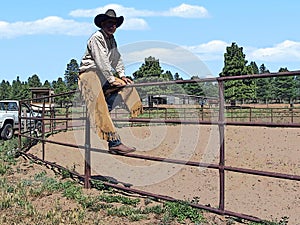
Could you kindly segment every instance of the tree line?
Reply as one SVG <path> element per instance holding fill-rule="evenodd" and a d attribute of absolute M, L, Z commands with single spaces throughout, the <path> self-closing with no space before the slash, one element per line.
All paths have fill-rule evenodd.
<path fill-rule="evenodd" d="M 238 101 L 243 102 L 260 102 L 267 103 L 271 101 L 280 103 L 285 101 L 290 103 L 300 99 L 300 76 L 283 76 L 285 77 L 233 80 L 225 82 L 225 100 L 234 104 Z M 55 94 L 66 92 L 77 89 L 77 84 L 79 69 L 79 65 L 75 59 L 71 59 L 67 66 L 63 77 L 59 77 L 58 80 L 41 82 L 37 74 L 32 75 L 27 81 L 20 81 L 19 77 L 11 82 L 2 80 L 0 87 L 0 100 L 7 99 L 14 99 L 18 100 L 31 98 L 30 88 L 39 87 L 52 88 Z M 248 63 L 246 56 L 243 52 L 243 48 L 238 46 L 235 42 L 230 45 L 232 46 L 228 46 L 224 55 L 224 66 L 219 75 L 221 77 L 271 73 L 263 63 L 259 68 L 255 62 Z M 190 95 L 208 97 L 218 97 L 218 87 L 216 83 L 210 82 L 196 82 L 194 83 L 179 85 L 168 85 L 140 87 L 138 91 L 143 99 L 148 95 L 164 94 L 165 95 Z M 170 70 L 164 71 L 161 66 L 158 59 L 152 56 L 145 58 L 145 62 L 129 78 L 133 79 L 135 83 L 148 82 L 154 82 L 176 80 L 184 80 L 177 72 L 173 75 Z M 65 103 L 72 101 L 72 96 L 55 97 L 55 102 L 61 106 Z M 196 73 L 189 79 L 200 79 Z M 278 72 L 284 72 L 289 69 L 281 67 Z"/>
<path fill-rule="evenodd" d="M 280 103 L 286 102 L 291 103 L 300 99 L 300 76 L 283 76 L 281 77 L 251 79 L 245 79 L 226 81 L 225 84 L 225 99 L 234 104 L 238 101 L 242 102 L 247 101 L 267 103 L 271 101 L 273 102 Z M 270 72 L 263 63 L 259 68 L 255 62 L 248 63 L 242 47 L 239 47 L 236 43 L 232 43 L 232 45 L 226 48 L 226 53 L 224 53 L 224 66 L 221 73 L 219 75 L 220 77 L 245 75 L 262 74 L 268 74 Z M 288 72 L 287 67 L 283 67 L 278 70 L 278 72 Z"/>
<path fill-rule="evenodd" d="M 15 81 L 14 79 L 11 84 L 9 81 L 2 80 L 0 87 L 0 100 L 12 99 L 17 100 L 28 99 L 32 98 L 30 88 L 34 88 L 38 87 L 43 88 L 49 88 L 53 89 L 55 94 L 72 91 L 72 90 L 76 90 L 77 86 L 78 75 L 79 69 L 79 65 L 75 59 L 71 59 L 70 63 L 66 65 L 68 66 L 65 71 L 64 77 L 58 77 L 58 79 L 52 81 L 46 80 L 42 83 L 38 75 L 34 74 L 30 77 L 29 77 L 27 81 L 21 81 L 18 75 Z M 72 101 L 72 96 L 59 96 L 54 99 L 57 105 L 63 106 L 64 103 Z"/>

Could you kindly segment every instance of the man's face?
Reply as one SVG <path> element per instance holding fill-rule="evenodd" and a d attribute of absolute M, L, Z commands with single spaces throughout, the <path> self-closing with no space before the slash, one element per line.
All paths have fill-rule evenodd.
<path fill-rule="evenodd" d="M 117 21 L 113 19 L 109 19 L 105 21 L 102 24 L 102 29 L 109 35 L 113 35 L 116 30 L 117 26 L 116 28 Z"/>

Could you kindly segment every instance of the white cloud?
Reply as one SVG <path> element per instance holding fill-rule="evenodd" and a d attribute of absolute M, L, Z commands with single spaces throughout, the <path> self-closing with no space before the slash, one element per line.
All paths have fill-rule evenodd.
<path fill-rule="evenodd" d="M 206 76 L 211 74 L 206 66 L 198 56 L 187 49 L 177 45 L 165 42 L 157 41 L 144 41 L 130 44 L 124 46 L 120 46 L 120 51 L 123 57 L 125 65 L 133 65 L 143 63 L 144 59 L 150 56 L 154 57 L 160 61 L 160 63 L 176 68 L 181 71 L 184 71 L 185 74 L 191 76 L 195 75 Z"/>
<path fill-rule="evenodd" d="M 91 18 L 96 16 L 96 15 L 104 12 L 109 9 L 114 9 L 118 17 L 121 15 L 125 17 L 124 24 L 119 29 L 141 30 L 150 28 L 145 20 L 140 18 L 149 17 L 171 17 L 194 18 L 199 18 L 208 17 L 208 11 L 204 7 L 195 5 L 182 4 L 179 6 L 163 11 L 138 10 L 134 8 L 130 7 L 125 7 L 121 5 L 117 4 L 109 4 L 102 7 L 99 7 L 95 9 L 81 9 L 75 10 L 70 12 L 69 15 L 75 17 L 87 17 Z"/>
<path fill-rule="evenodd" d="M 149 28 L 148 24 L 147 23 L 144 19 L 138 18 L 142 15 L 152 15 L 152 12 L 144 10 L 137 10 L 133 8 L 123 7 L 122 5 L 116 4 L 108 4 L 108 5 L 94 9 L 87 9 L 85 10 L 81 9 L 75 10 L 70 12 L 69 15 L 75 17 L 84 17 L 93 18 L 97 15 L 101 13 L 103 13 L 109 9 L 114 9 L 117 15 L 118 16 L 122 15 L 126 18 L 123 24 L 119 29 L 128 30 L 144 30 Z"/>
<path fill-rule="evenodd" d="M 71 11 L 69 15 L 75 17 L 93 17 L 100 13 L 104 13 L 106 10 L 110 9 L 114 9 L 117 15 L 117 16 L 122 15 L 126 17 L 127 18 L 146 17 L 165 16 L 180 17 L 187 18 L 201 18 L 206 17 L 209 15 L 207 10 L 204 7 L 195 5 L 191 5 L 185 4 L 184 3 L 179 6 L 172 8 L 169 9 L 165 11 L 158 11 L 142 10 L 138 10 L 134 8 L 130 7 L 125 7 L 121 5 L 117 4 L 109 4 L 102 7 L 99 7 L 95 9 L 85 9 L 87 10 L 80 9 L 72 11 Z"/>
<path fill-rule="evenodd" d="M 167 12 L 162 14 L 169 16 L 173 16 L 187 18 L 199 18 L 208 17 L 209 15 L 208 11 L 203 7 L 201 6 L 184 4 L 184 3 L 180 5 L 180 6 L 172 8 Z"/>
<path fill-rule="evenodd" d="M 48 34 L 55 34 L 72 35 L 76 36 L 77 35 L 88 34 L 92 32 L 94 27 L 89 23 L 83 23 L 77 22 L 73 20 L 66 20 L 62 18 L 54 16 L 50 16 L 39 20 L 26 22 L 21 22 L 23 21 L 13 23 L 9 23 L 4 21 L 0 21 L 0 38 L 11 38 L 20 36 L 25 35 Z"/>
<path fill-rule="evenodd" d="M 190 51 L 199 56 L 201 60 L 205 61 L 222 60 L 227 46 L 229 46 L 229 44 L 223 41 L 219 40 L 214 40 L 207 43 L 205 43 L 195 46 L 183 46 Z"/>
<path fill-rule="evenodd" d="M 142 30 L 149 29 L 149 26 L 143 17 L 158 16 L 174 16 L 188 18 L 198 18 L 205 17 L 209 14 L 206 9 L 200 6 L 181 4 L 180 6 L 172 8 L 166 11 L 161 11 L 139 10 L 129 7 L 125 7 L 118 4 L 110 4 L 94 9 L 85 9 L 87 10 L 80 9 L 72 11 L 68 14 L 75 17 L 86 17 L 91 18 L 97 15 L 97 14 L 105 12 L 107 9 L 111 8 L 115 9 L 117 16 L 122 15 L 126 18 L 123 25 L 119 28 L 126 30 Z M 0 38 L 12 38 L 24 35 L 49 34 L 76 35 L 91 34 L 94 30 L 94 26 L 92 22 L 88 23 L 78 22 L 74 20 L 69 20 L 55 16 L 50 16 L 34 21 L 20 21 L 12 23 L 9 23 L 5 21 L 0 21 Z"/>
<path fill-rule="evenodd" d="M 119 27 L 121 28 L 118 29 L 131 30 L 144 30 L 149 28 L 149 27 L 146 21 L 142 19 L 138 18 L 130 18 L 126 20 L 125 20 L 123 25 Z"/>
<path fill-rule="evenodd" d="M 146 10 L 137 10 L 131 7 L 125 7 L 121 5 L 117 4 L 109 4 L 102 7 L 100 7 L 93 9 L 82 9 L 74 10 L 69 13 L 70 16 L 77 17 L 94 17 L 98 14 L 103 13 L 109 9 L 114 9 L 118 17 L 119 16 L 124 16 L 127 18 L 144 17 L 151 16 L 155 16 L 156 13 L 152 11 Z"/>
<path fill-rule="evenodd" d="M 202 44 L 198 46 L 196 46 L 196 51 L 203 52 L 224 52 L 226 48 L 229 44 L 223 41 L 219 40 L 214 40 L 207 43 Z"/>
<path fill-rule="evenodd" d="M 300 62 L 300 42 L 297 42 L 289 40 L 286 40 L 282 42 L 275 45 L 271 47 L 261 48 L 257 48 L 257 46 L 242 46 L 244 50 L 244 54 L 246 55 L 246 60 L 251 61 L 261 61 L 266 63 L 271 62 L 276 62 L 280 63 L 287 62 Z M 194 46 L 182 46 L 185 48 L 199 56 L 201 60 L 206 61 L 215 61 L 224 59 L 224 53 L 226 52 L 226 48 L 232 44 L 219 40 L 214 40 L 209 42 Z"/>
<path fill-rule="evenodd" d="M 252 50 L 246 54 L 253 60 L 259 60 L 267 62 L 291 62 L 300 61 L 300 42 L 297 42 L 289 40 L 286 40 L 282 42 L 271 47 L 256 49 Z"/>
<path fill-rule="evenodd" d="M 189 75 L 200 75 L 200 77 L 209 77 L 213 74 L 217 74 L 221 69 L 222 63 L 224 60 L 224 54 L 226 51 L 226 47 L 231 46 L 231 43 L 227 43 L 221 40 L 213 40 L 211 41 L 194 46 L 179 46 L 162 42 L 148 42 L 134 43 L 127 46 L 121 47 L 121 52 L 124 57 L 124 62 L 128 65 L 133 65 L 142 63 L 146 57 L 152 56 L 160 60 L 161 63 L 174 66 Z M 298 63 L 300 60 L 300 42 L 286 40 L 271 47 L 263 48 L 259 48 L 251 46 L 239 46 L 243 47 L 246 60 L 250 61 L 254 61 L 258 63 L 264 63 L 271 71 L 275 71 L 282 67 L 287 67 L 293 70 L 299 68 Z M 214 73 L 210 73 L 206 65 L 210 65 Z"/>

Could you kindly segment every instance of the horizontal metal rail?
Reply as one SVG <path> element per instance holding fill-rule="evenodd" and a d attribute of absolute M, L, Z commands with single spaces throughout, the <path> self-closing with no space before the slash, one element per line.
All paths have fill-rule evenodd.
<path fill-rule="evenodd" d="M 300 176 L 298 175 L 280 173 L 274 172 L 270 172 L 243 168 L 227 166 L 221 166 L 218 164 L 203 163 L 194 161 L 190 161 L 184 160 L 161 157 L 143 155 L 132 153 L 124 155 L 121 156 L 131 158 L 147 160 L 152 161 L 157 161 L 167 163 L 183 165 L 195 167 L 199 167 L 211 169 L 219 169 L 222 167 L 224 170 L 233 172 L 250 174 L 254 175 L 265 176 L 276 178 L 286 179 L 300 181 Z M 68 143 L 54 141 L 52 140 L 43 139 L 25 135 L 23 134 L 19 134 L 23 137 L 39 141 L 44 141 L 48 143 L 75 148 L 81 149 L 85 149 L 85 145 L 80 145 Z M 90 147 L 90 150 L 96 152 L 107 154 L 111 154 L 107 150 Z"/>
<path fill-rule="evenodd" d="M 296 71 L 282 72 L 275 73 L 272 73 L 256 74 L 247 75 L 231 76 L 218 77 L 217 80 L 220 81 L 236 80 L 247 79 L 267 78 L 271 77 L 275 77 L 292 76 L 300 76 L 300 70 Z"/>
<path fill-rule="evenodd" d="M 263 221 L 260 218 L 226 210 L 225 207 L 225 171 L 283 179 L 299 181 L 300 177 L 299 175 L 265 171 L 243 168 L 229 166 L 225 165 L 225 126 L 254 126 L 300 128 L 300 123 L 286 123 L 248 122 L 234 122 L 226 121 L 225 115 L 224 82 L 231 80 L 250 79 L 287 76 L 300 76 L 300 71 L 294 71 L 292 72 L 272 73 L 224 77 L 200 79 L 167 81 L 159 82 L 137 83 L 119 87 L 122 88 L 152 86 L 157 86 L 192 83 L 205 82 L 217 82 L 219 87 L 219 102 L 218 119 L 215 121 L 203 121 L 199 120 L 195 121 L 168 119 L 134 118 L 115 118 L 114 121 L 127 122 L 152 123 L 166 123 L 189 124 L 218 125 L 219 129 L 219 141 L 220 145 L 219 152 L 219 164 L 212 164 L 159 157 L 140 155 L 135 153 L 123 155 L 125 157 L 169 163 L 197 167 L 205 167 L 209 169 L 215 169 L 219 171 L 219 207 L 215 208 L 208 206 L 197 204 L 189 204 L 192 206 L 208 210 L 219 214 L 233 216 L 257 222 Z M 43 133 L 42 138 L 30 137 L 19 132 L 19 147 L 21 144 L 21 137 L 42 141 L 43 155 L 43 159 L 36 159 L 45 162 L 44 157 L 44 146 L 46 142 L 59 145 L 80 149 L 84 149 L 85 153 L 85 174 L 83 175 L 76 174 L 84 180 L 84 184 L 86 188 L 90 187 L 91 176 L 90 159 L 90 152 L 93 151 L 109 154 L 107 150 L 92 148 L 90 144 L 90 127 L 86 116 L 78 118 L 45 118 L 45 101 L 43 107 L 42 120 L 68 120 L 86 120 L 85 127 L 85 142 L 84 146 L 75 144 L 52 141 L 45 138 L 45 124 L 43 124 Z M 120 189 L 126 191 L 143 195 L 150 196 L 169 201 L 181 201 L 168 196 L 159 195 L 139 190 L 110 183 L 103 182 L 108 186 Z M 50 98 L 58 96 L 68 95 L 77 93 L 79 90 L 73 91 L 50 96 Z M 21 113 L 19 109 L 19 122 L 21 119 Z M 21 123 L 19 123 L 19 131 L 21 130 Z M 35 98 L 38 99 L 44 99 L 49 97 Z M 53 166 L 59 166 L 55 163 L 52 163 Z M 23 118 L 33 119 L 29 117 L 22 117 Z"/>
<path fill-rule="evenodd" d="M 242 126 L 253 126 L 274 127 L 283 127 L 298 128 L 300 127 L 300 123 L 280 123 L 260 122 L 231 122 L 223 121 L 225 122 L 215 121 L 205 121 L 197 120 L 199 121 L 183 120 L 162 119 L 136 118 L 114 118 L 113 120 L 117 122 L 129 122 L 150 123 L 156 123 L 177 124 L 194 124 L 213 125 L 217 125 L 224 124 L 222 125 Z"/>
<path fill-rule="evenodd" d="M 101 181 L 103 185 L 130 193 L 133 193 L 138 194 L 142 196 L 145 196 L 166 201 L 175 202 L 182 201 L 169 196 L 157 194 L 136 189 L 115 184 L 109 182 Z M 209 211 L 217 214 L 237 217 L 248 220 L 257 222 L 261 222 L 262 220 L 260 218 L 249 215 L 234 212 L 226 210 L 222 210 L 207 205 L 191 203 L 187 202 L 187 204 L 195 208 L 197 208 Z M 75 176 L 82 179 L 81 180 L 85 179 L 85 176 L 73 171 L 70 171 L 69 169 L 55 163 L 49 161 L 43 160 L 30 153 L 20 152 L 23 156 L 27 157 L 59 169 L 63 171 L 67 171 L 74 176 Z M 90 178 L 90 180 L 98 180 L 96 179 Z M 102 175 L 98 175 L 96 176 L 100 176 Z"/>

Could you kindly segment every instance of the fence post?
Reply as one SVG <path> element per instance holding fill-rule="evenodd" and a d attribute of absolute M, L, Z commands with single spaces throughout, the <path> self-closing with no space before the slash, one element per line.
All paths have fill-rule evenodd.
<path fill-rule="evenodd" d="M 225 164 L 225 144 L 224 137 L 225 139 L 224 130 L 225 123 L 224 108 L 225 108 L 224 101 L 225 103 L 224 94 L 224 85 L 223 81 L 218 80 L 219 90 L 219 119 L 218 123 L 219 131 L 220 153 L 219 166 L 219 181 L 220 185 L 219 202 L 219 209 L 224 212 L 225 200 L 225 172 L 224 168 Z"/>
<path fill-rule="evenodd" d="M 42 159 L 45 160 L 45 100 L 43 101 L 42 114 Z"/>
<path fill-rule="evenodd" d="M 53 122 L 52 117 L 53 119 L 52 110 L 51 104 L 49 109 L 50 115 L 50 119 L 49 123 L 50 121 L 49 127 L 52 137 L 53 135 Z"/>
<path fill-rule="evenodd" d="M 22 148 L 21 131 L 22 133 L 21 128 L 22 124 L 21 115 L 22 117 L 21 113 L 21 109 L 22 101 L 19 101 L 18 116 L 18 124 L 19 122 L 18 129 L 18 147 L 20 152 Z"/>
<path fill-rule="evenodd" d="M 271 115 L 271 123 L 273 123 L 273 109 L 271 107 L 270 111 Z"/>
<path fill-rule="evenodd" d="M 86 123 L 85 130 L 85 172 L 84 187 L 87 188 L 91 188 L 90 177 L 91 179 L 91 157 L 90 146 L 91 148 L 90 139 L 90 122 L 87 111 L 89 109 L 85 108 L 86 110 L 85 119 Z"/>
<path fill-rule="evenodd" d="M 66 120 L 67 118 L 66 123 L 66 132 L 68 129 L 68 124 L 69 110 L 69 105 L 67 105 L 66 108 Z"/>
<path fill-rule="evenodd" d="M 165 108 L 165 117 L 164 115 L 166 121 L 167 117 L 167 108 Z"/>

